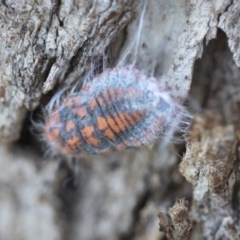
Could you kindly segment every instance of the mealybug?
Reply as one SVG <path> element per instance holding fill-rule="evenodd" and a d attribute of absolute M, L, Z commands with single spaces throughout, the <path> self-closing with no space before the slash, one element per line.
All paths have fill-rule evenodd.
<path fill-rule="evenodd" d="M 178 129 L 182 122 L 185 112 L 183 108 L 179 106 L 169 92 L 159 85 L 157 81 L 154 77 L 150 77 L 135 69 L 128 67 L 118 67 L 111 70 L 106 70 L 84 86 L 81 91 L 68 95 L 60 105 L 48 111 L 45 121 L 43 135 L 45 140 L 53 152 L 76 156 L 84 151 L 95 154 L 107 152 L 113 150 L 120 150 L 132 147 L 137 147 L 153 143 L 160 138 L 169 136 Z"/>

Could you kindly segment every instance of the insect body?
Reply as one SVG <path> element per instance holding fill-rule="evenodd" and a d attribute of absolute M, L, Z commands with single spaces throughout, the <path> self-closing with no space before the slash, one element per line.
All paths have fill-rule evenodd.
<path fill-rule="evenodd" d="M 126 68 L 116 68 L 112 70 L 107 70 L 85 85 L 83 89 L 79 92 L 69 95 L 61 105 L 47 116 L 45 126 L 45 137 L 47 142 L 54 151 L 76 156 L 85 151 L 96 154 L 106 152 L 113 150 L 120 150 L 131 147 L 136 147 L 152 143 L 167 133 L 176 119 L 181 114 L 181 110 L 168 92 L 161 87 L 155 78 L 150 78 L 136 69 L 131 69 Z"/>

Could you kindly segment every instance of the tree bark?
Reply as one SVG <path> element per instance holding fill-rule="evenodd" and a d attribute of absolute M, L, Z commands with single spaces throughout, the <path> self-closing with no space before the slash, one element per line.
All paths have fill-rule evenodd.
<path fill-rule="evenodd" d="M 54 239 L 58 240 L 133 239 L 240 239 L 240 229 L 239 154 L 240 70 L 239 34 L 240 30 L 240 3 L 236 0 L 193 1 L 155 0 L 144 1 L 124 0 L 90 1 L 86 0 L 70 1 L 31 0 L 12 1 L 1 1 L 0 8 L 1 43 L 0 48 L 1 57 L 0 62 L 0 170 L 0 239 L 6 240 L 17 239 Z M 71 89 L 103 71 L 107 68 L 130 64 L 145 73 L 155 76 L 163 86 L 170 90 L 180 104 L 186 104 L 194 119 L 185 142 L 177 145 L 172 143 L 165 148 L 159 142 L 151 148 L 133 149 L 101 156 L 89 155 L 70 161 L 65 157 L 54 159 L 45 156 L 38 137 L 29 133 L 32 117 L 38 118 L 46 104 L 64 88 Z"/>

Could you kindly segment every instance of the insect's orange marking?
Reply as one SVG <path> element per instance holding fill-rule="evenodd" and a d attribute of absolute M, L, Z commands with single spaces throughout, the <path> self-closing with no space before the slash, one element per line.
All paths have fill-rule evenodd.
<path fill-rule="evenodd" d="M 81 106 L 81 105 L 83 102 L 83 100 L 78 96 L 77 95 L 74 99 L 74 106 L 77 107 Z"/>
<path fill-rule="evenodd" d="M 131 98 L 132 94 L 132 90 L 129 86 L 126 90 L 126 96 L 130 98 Z"/>
<path fill-rule="evenodd" d="M 126 127 L 117 114 L 115 116 L 114 114 L 114 119 L 117 124 L 117 125 L 121 131 L 123 131 L 127 128 Z"/>
<path fill-rule="evenodd" d="M 73 152 L 71 148 L 67 145 L 63 147 L 64 152 L 68 154 L 73 154 Z"/>
<path fill-rule="evenodd" d="M 142 119 L 143 115 L 141 112 L 134 112 L 130 114 L 132 115 L 132 116 L 135 121 L 136 122 L 140 121 Z"/>
<path fill-rule="evenodd" d="M 80 96 L 72 95 L 73 96 L 69 96 L 66 101 L 65 103 L 65 107 L 66 106 L 70 108 L 74 107 L 78 107 L 81 106 L 81 105 L 83 102 L 82 98 Z"/>
<path fill-rule="evenodd" d="M 81 141 L 79 137 L 75 136 L 73 136 L 73 137 L 67 140 L 67 144 L 72 148 L 75 148 L 81 144 Z"/>
<path fill-rule="evenodd" d="M 104 106 L 105 104 L 103 98 L 102 98 L 98 96 L 97 99 L 97 100 L 100 105 L 100 106 Z"/>
<path fill-rule="evenodd" d="M 87 110 L 83 108 L 78 109 L 80 108 L 74 108 L 73 110 L 72 108 L 72 113 L 73 113 L 80 117 L 81 118 L 86 117 L 88 114 Z"/>
<path fill-rule="evenodd" d="M 110 95 L 112 100 L 116 99 L 115 98 L 115 91 L 113 87 L 112 86 L 109 90 Z"/>
<path fill-rule="evenodd" d="M 47 119 L 46 124 L 46 131 L 45 131 L 47 139 L 52 140 L 57 139 L 59 136 L 60 132 L 60 128 L 55 126 L 57 125 L 55 124 L 59 124 L 60 120 L 59 112 L 56 112 L 53 114 Z"/>
<path fill-rule="evenodd" d="M 47 139 L 51 140 L 55 140 L 59 138 L 60 129 L 59 128 L 55 128 L 47 127 L 46 131 L 46 135 Z"/>
<path fill-rule="evenodd" d="M 92 126 L 86 126 L 88 127 L 84 127 L 81 131 L 81 132 L 83 136 L 83 137 L 88 138 L 90 138 L 92 135 L 94 131 L 94 127 Z"/>
<path fill-rule="evenodd" d="M 155 136 L 151 133 L 146 133 L 147 138 L 146 139 L 147 141 L 155 139 Z"/>
<path fill-rule="evenodd" d="M 121 131 L 115 122 L 113 118 L 109 117 L 106 118 L 108 124 L 112 130 L 116 133 L 119 133 Z"/>
<path fill-rule="evenodd" d="M 93 110 L 97 105 L 97 103 L 95 99 L 94 98 L 90 101 L 89 105 L 91 110 Z"/>
<path fill-rule="evenodd" d="M 71 97 L 68 97 L 65 103 L 66 106 L 68 107 L 72 107 L 74 102 L 74 96 L 69 96 Z"/>
<path fill-rule="evenodd" d="M 134 146 L 136 147 L 145 145 L 139 140 L 135 140 L 137 141 L 134 141 Z"/>
<path fill-rule="evenodd" d="M 127 113 L 124 115 L 127 120 L 131 125 L 132 126 L 134 126 L 136 123 L 136 121 L 132 118 L 130 114 Z"/>
<path fill-rule="evenodd" d="M 60 129 L 59 128 L 55 128 L 50 132 L 53 139 L 57 139 L 58 138 L 60 133 Z"/>
<path fill-rule="evenodd" d="M 87 137 L 87 142 L 91 145 L 95 147 L 99 146 L 99 145 L 101 141 L 97 138 L 93 137 L 89 137 L 88 139 Z"/>
<path fill-rule="evenodd" d="M 138 100 L 142 95 L 142 91 L 138 90 L 137 90 L 135 95 Z"/>
<path fill-rule="evenodd" d="M 66 131 L 68 132 L 72 130 L 74 130 L 75 126 L 75 124 L 72 120 L 68 120 L 66 124 Z"/>
<path fill-rule="evenodd" d="M 109 102 L 110 100 L 107 89 L 106 91 L 103 92 L 103 96 L 106 102 Z"/>
<path fill-rule="evenodd" d="M 109 149 L 107 148 L 100 150 L 99 153 L 101 156 L 105 156 L 109 153 Z"/>
<path fill-rule="evenodd" d="M 102 117 L 97 117 L 97 125 L 99 130 L 103 130 L 107 128 L 108 126 L 106 119 Z"/>
<path fill-rule="evenodd" d="M 118 150 L 122 150 L 126 149 L 126 145 L 123 143 L 121 143 L 117 145 L 116 148 Z"/>
<path fill-rule="evenodd" d="M 117 90 L 118 98 L 121 99 L 123 98 L 123 92 L 122 88 L 118 88 Z"/>
<path fill-rule="evenodd" d="M 56 123 L 60 121 L 60 117 L 59 112 L 56 111 L 56 112 L 49 117 L 48 122 L 49 124 L 49 122 L 54 123 L 52 122 Z"/>
<path fill-rule="evenodd" d="M 115 133 L 109 128 L 104 131 L 104 136 L 112 140 L 115 140 Z"/>
<path fill-rule="evenodd" d="M 164 124 L 165 119 L 163 118 L 164 119 L 159 118 L 158 121 L 157 125 L 160 127 L 162 127 Z"/>
<path fill-rule="evenodd" d="M 126 119 L 126 115 L 129 115 L 125 113 L 119 113 L 119 115 L 118 115 L 121 120 L 127 129 L 129 126 L 130 128 L 129 124 L 130 120 L 129 123 Z"/>

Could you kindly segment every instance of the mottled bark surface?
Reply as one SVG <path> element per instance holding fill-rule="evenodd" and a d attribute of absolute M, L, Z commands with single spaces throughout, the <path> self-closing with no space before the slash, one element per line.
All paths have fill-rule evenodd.
<path fill-rule="evenodd" d="M 144 2 L 123 0 L 91 1 L 83 0 L 73 1 L 24 0 L 20 1 L 1 1 L 0 10 L 1 41 L 0 46 L 0 143 L 0 239 L 7 240 L 17 239 L 30 240 L 54 239 L 58 240 L 145 239 L 240 239 L 239 147 L 240 77 L 239 65 L 240 3 L 236 0 L 195 1 L 155 0 L 148 1 L 144 12 Z M 139 69 L 158 78 L 160 82 L 172 91 L 181 104 L 185 101 L 195 116 L 185 143 L 177 145 L 170 145 L 163 150 L 160 143 L 151 148 L 133 149 L 109 154 L 105 156 L 86 156 L 72 161 L 64 157 L 56 159 L 46 158 L 37 136 L 30 134 L 31 118 L 37 119 L 42 112 L 38 109 L 43 107 L 64 87 L 72 88 L 76 82 L 80 83 L 109 67 L 120 65 L 134 64 Z"/>

